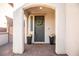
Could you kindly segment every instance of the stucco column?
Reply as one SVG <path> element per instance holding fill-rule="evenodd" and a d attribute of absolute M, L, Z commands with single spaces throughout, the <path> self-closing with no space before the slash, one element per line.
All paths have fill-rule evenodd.
<path fill-rule="evenodd" d="M 61 3 L 63 4 L 58 3 L 60 4 L 56 4 L 56 22 L 55 20 L 56 24 L 55 22 L 56 28 L 55 27 L 56 31 L 56 53 L 59 54 L 65 54 L 65 34 L 66 30 L 65 32 L 66 25 L 65 16 L 65 4 Z"/>
<path fill-rule="evenodd" d="M 13 26 L 13 52 L 16 53 L 20 54 L 23 53 L 24 49 L 24 21 L 23 17 L 24 19 L 23 10 L 20 8 L 18 8 L 14 13 Z"/>

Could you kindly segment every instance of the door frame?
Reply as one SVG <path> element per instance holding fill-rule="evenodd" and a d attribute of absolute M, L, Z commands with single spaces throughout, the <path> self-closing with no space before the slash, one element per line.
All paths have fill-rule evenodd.
<path fill-rule="evenodd" d="M 32 43 L 36 43 L 35 44 L 41 43 L 41 44 L 45 43 L 45 15 L 33 15 L 33 32 Z M 36 42 L 34 41 L 35 33 L 35 16 L 44 16 L 44 42 Z"/>

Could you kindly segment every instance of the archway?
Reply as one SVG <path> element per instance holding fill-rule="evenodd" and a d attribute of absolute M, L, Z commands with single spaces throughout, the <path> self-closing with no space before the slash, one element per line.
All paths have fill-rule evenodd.
<path fill-rule="evenodd" d="M 46 4 L 25 4 L 14 12 L 16 16 L 14 16 L 16 20 L 22 24 L 18 24 L 21 25 L 22 27 L 19 28 L 19 29 L 21 28 L 22 30 L 24 29 L 22 29 L 23 28 L 23 25 L 22 25 L 24 21 L 23 21 L 23 11 L 24 9 L 27 9 L 31 7 L 35 7 L 35 6 L 44 6 L 44 7 L 48 7 L 48 8 L 54 9 L 55 7 L 56 13 L 55 13 L 56 18 L 55 19 L 57 19 L 55 20 L 55 24 L 56 26 L 55 26 L 56 28 L 55 28 L 55 33 L 56 33 L 56 49 L 55 50 L 56 50 L 56 53 L 58 53 L 58 54 L 65 54 L 65 7 L 64 7 L 64 4 L 48 4 L 46 3 Z M 23 33 L 23 34 L 21 34 L 21 39 L 19 39 L 21 43 L 17 43 L 20 44 L 18 48 L 19 49 L 19 51 L 17 50 L 16 42 L 15 42 L 16 36 L 14 36 L 14 43 L 13 43 L 14 44 L 13 47 L 15 48 L 13 50 L 14 50 L 14 53 L 22 53 L 24 51 L 24 47 L 23 48 L 24 44 L 23 44 L 24 33 L 23 32 L 20 32 L 20 33 Z M 17 32 L 17 36 L 19 36 L 19 33 Z M 17 20 L 17 17 L 18 17 L 18 19 L 20 19 L 19 21 Z M 18 14 L 19 16 L 17 16 Z M 21 48 L 20 50 L 19 48 Z M 16 31 L 15 31 L 16 34 Z M 54 6 L 54 8 L 53 7 Z M 16 14 L 17 13 L 17 15 Z M 20 46 L 20 45 L 22 45 Z M 23 49 L 21 50 L 21 49 Z M 16 22 L 16 21 L 15 21 Z M 21 22 L 20 21 L 21 21 Z M 16 29 L 17 30 L 17 29 Z M 18 39 L 18 38 L 17 38 Z M 22 44 L 21 44 L 22 43 Z M 16 51 L 15 51 L 16 50 Z M 21 52 L 20 52 L 21 51 Z"/>

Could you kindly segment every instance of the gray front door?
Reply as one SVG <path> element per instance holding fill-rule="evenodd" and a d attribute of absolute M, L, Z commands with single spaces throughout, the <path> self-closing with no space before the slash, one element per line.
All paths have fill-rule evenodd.
<path fill-rule="evenodd" d="M 37 42 L 44 42 L 44 16 L 35 16 L 35 26 L 34 37 L 34 41 Z"/>

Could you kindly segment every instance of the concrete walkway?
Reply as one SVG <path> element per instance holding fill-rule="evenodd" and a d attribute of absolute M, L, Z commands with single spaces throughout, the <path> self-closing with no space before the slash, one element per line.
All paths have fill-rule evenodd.
<path fill-rule="evenodd" d="M 0 46 L 0 56 L 9 56 L 13 55 L 12 50 L 12 43 L 7 43 L 7 44 Z"/>

